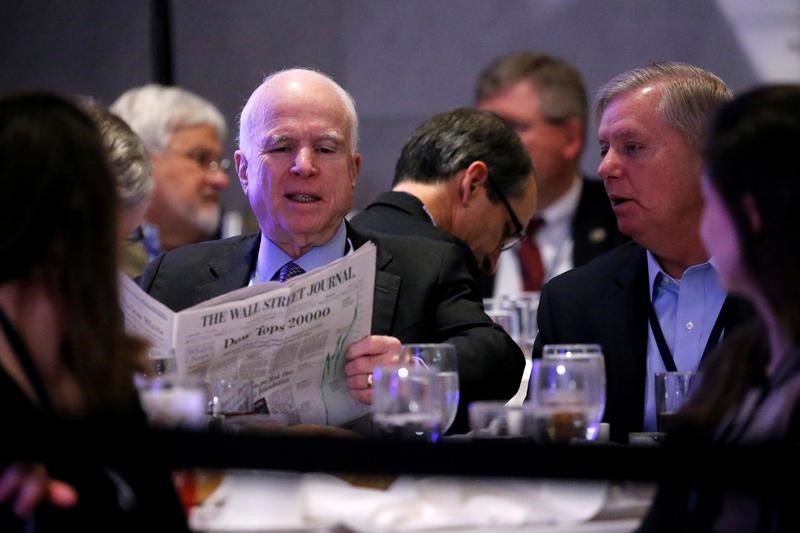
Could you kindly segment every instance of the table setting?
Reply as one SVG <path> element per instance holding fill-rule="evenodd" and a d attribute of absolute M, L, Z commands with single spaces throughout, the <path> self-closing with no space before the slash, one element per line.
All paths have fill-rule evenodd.
<path fill-rule="evenodd" d="M 637 525 L 653 494 L 651 485 L 631 486 L 605 481 L 413 475 L 382 476 L 241 470 L 227 472 L 219 486 L 205 501 L 190 510 L 190 523 L 196 531 L 473 531 L 477 530 L 540 531 L 629 531 Z M 374 399 L 372 416 L 379 438 L 431 443 L 480 439 L 503 439 L 528 440 L 534 445 L 575 442 L 594 443 L 605 434 L 601 429 L 605 385 L 601 353 L 597 345 L 549 345 L 542 360 L 533 362 L 530 402 L 514 405 L 507 402 L 474 402 L 470 409 L 471 431 L 465 435 L 443 436 L 452 419 L 452 406 L 457 405 L 458 387 L 456 360 L 452 345 L 403 345 L 398 365 L 376 368 L 373 374 Z"/>

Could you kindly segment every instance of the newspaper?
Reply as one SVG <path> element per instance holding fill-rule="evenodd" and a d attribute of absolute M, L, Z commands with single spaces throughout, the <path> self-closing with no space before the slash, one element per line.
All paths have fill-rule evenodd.
<path fill-rule="evenodd" d="M 127 331 L 151 340 L 151 356 L 155 358 L 174 357 L 178 374 L 200 376 L 208 380 L 234 377 L 253 381 L 257 408 L 285 416 L 290 424 L 303 423 L 342 425 L 368 412 L 369 407 L 353 399 L 345 383 L 344 369 L 346 348 L 353 342 L 370 334 L 372 314 L 376 253 L 374 244 L 368 242 L 357 250 L 327 265 L 281 283 L 272 282 L 255 285 L 231 292 L 175 313 L 150 296 L 125 275 L 121 276 L 121 301 Z"/>

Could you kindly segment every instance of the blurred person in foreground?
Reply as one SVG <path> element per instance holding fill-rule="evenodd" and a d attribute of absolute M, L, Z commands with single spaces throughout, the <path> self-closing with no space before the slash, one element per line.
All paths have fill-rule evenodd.
<path fill-rule="evenodd" d="M 523 229 L 531 217 L 536 200 L 536 185 L 530 159 L 514 131 L 493 113 L 466 108 L 461 108 L 436 115 L 417 127 L 403 148 L 397 162 L 391 191 L 382 193 L 350 221 L 355 228 L 398 235 L 416 235 L 459 244 L 470 249 L 475 260 L 470 262 L 470 268 L 479 281 L 479 270 L 489 274 L 494 273 L 501 250 L 513 247 L 523 236 Z M 485 232 L 487 221 L 497 219 L 507 226 L 503 233 Z M 481 195 L 474 194 L 478 188 L 488 188 L 490 202 L 499 208 L 486 209 Z"/>
<path fill-rule="evenodd" d="M 160 253 L 188 244 L 219 237 L 221 233 L 222 212 L 220 204 L 220 194 L 231 184 L 227 172 L 230 162 L 222 157 L 227 128 L 225 120 L 217 108 L 204 98 L 180 88 L 150 84 L 126 91 L 110 106 L 110 110 L 127 122 L 144 143 L 151 161 L 155 186 L 138 235 L 141 245 L 137 255 L 136 250 L 128 246 L 129 264 L 138 263 L 140 271 L 152 259 Z"/>
<path fill-rule="evenodd" d="M 125 333 L 118 302 L 116 254 L 107 252 L 117 247 L 117 194 L 97 128 L 78 106 L 60 97 L 43 93 L 26 93 L 0 98 L 0 175 L 5 193 L 0 197 L 0 219 L 4 227 L 14 229 L 0 236 L 0 254 L 7 259 L 0 268 L 0 395 L 7 427 L 23 441 L 55 427 L 68 431 L 70 439 L 116 429 L 144 428 L 146 423 L 133 386 L 133 372 L 141 368 L 145 345 Z M 13 463 L 4 466 L 0 480 L 0 531 L 97 530 L 140 531 L 146 528 L 186 529 L 185 519 L 167 470 L 154 463 L 109 464 L 84 456 L 61 458 L 56 454 L 41 464 Z M 58 450 L 63 443 L 49 442 L 45 445 Z"/>
<path fill-rule="evenodd" d="M 797 444 L 800 440 L 800 236 L 796 229 L 800 224 L 800 159 L 796 156 L 800 140 L 800 84 L 759 88 L 739 96 L 723 107 L 714 119 L 706 149 L 706 170 L 703 180 L 704 209 L 701 224 L 702 239 L 713 258 L 723 287 L 751 302 L 757 314 L 754 322 L 727 337 L 707 367 L 702 386 L 679 416 L 672 439 L 705 444 L 762 444 L 779 442 Z M 721 491 L 692 480 L 690 473 L 683 484 L 663 485 L 640 530 L 645 531 L 800 531 L 800 519 L 796 507 L 796 491 L 791 485 L 770 491 L 751 486 Z"/>
<path fill-rule="evenodd" d="M 352 97 L 329 77 L 309 69 L 289 69 L 268 76 L 249 98 L 241 114 L 239 142 L 235 163 L 239 180 L 260 225 L 261 233 L 187 246 L 160 256 L 149 265 L 142 278 L 142 287 L 173 310 L 180 310 L 231 290 L 280 278 L 279 273 L 309 271 L 327 264 L 370 240 L 376 243 L 377 258 L 371 335 L 352 343 L 347 350 L 346 383 L 354 399 L 369 404 L 372 400 L 372 371 L 375 366 L 397 362 L 400 342 L 450 342 L 456 346 L 461 394 L 458 413 L 452 431 L 467 431 L 467 403 L 482 399 L 509 399 L 517 392 L 524 367 L 524 356 L 511 338 L 484 313 L 478 287 L 468 267 L 469 252 L 462 246 L 430 239 L 361 233 L 345 222 L 362 159 L 357 150 L 358 122 Z M 470 192 L 477 197 L 482 209 L 506 213 L 507 206 L 492 202 L 490 184 L 485 180 L 474 182 Z M 510 226 L 504 217 L 495 217 L 483 225 L 488 238 L 500 242 Z"/>
<path fill-rule="evenodd" d="M 622 73 L 599 89 L 595 106 L 599 120 L 598 139 L 602 158 L 598 170 L 612 204 L 620 230 L 634 240 L 554 279 L 543 288 L 538 311 L 539 334 L 534 347 L 534 357 L 541 357 L 543 345 L 559 343 L 600 343 L 605 357 L 607 388 L 604 421 L 610 423 L 610 439 L 626 443 L 629 432 L 656 431 L 654 374 L 668 370 L 697 370 L 704 356 L 714 348 L 721 335 L 729 333 L 747 311 L 743 302 L 728 297 L 718 278 L 718 273 L 700 238 L 699 227 L 703 204 L 700 185 L 702 150 L 708 119 L 719 106 L 733 97 L 729 89 L 718 76 L 694 66 L 678 63 L 660 63 Z"/>
<path fill-rule="evenodd" d="M 132 278 L 140 275 L 146 263 L 146 258 L 135 251 L 141 247 L 141 242 L 136 236 L 148 206 L 153 187 L 152 168 L 144 144 L 126 122 L 102 106 L 88 101 L 83 105 L 99 129 L 110 167 L 116 181 L 118 195 L 120 200 L 119 209 L 119 222 L 118 239 L 122 247 L 122 251 L 120 269 Z M 135 259 L 143 257 L 144 261 Z"/>
<path fill-rule="evenodd" d="M 484 296 L 516 296 L 525 291 L 539 291 L 544 283 L 559 274 L 587 262 L 627 240 L 618 230 L 613 211 L 600 181 L 583 175 L 580 166 L 588 125 L 587 99 L 584 82 L 576 68 L 563 60 L 546 54 L 531 52 L 516 52 L 496 58 L 480 73 L 475 87 L 477 108 L 495 112 L 509 123 L 517 132 L 535 167 L 538 190 L 535 216 L 527 228 L 525 240 L 508 252 L 501 254 L 496 275 L 483 280 Z"/>

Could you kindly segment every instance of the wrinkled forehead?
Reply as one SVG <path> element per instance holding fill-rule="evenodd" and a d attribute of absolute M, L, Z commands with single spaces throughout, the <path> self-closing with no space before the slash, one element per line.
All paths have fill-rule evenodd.
<path fill-rule="evenodd" d="M 274 133 L 282 128 L 310 128 L 339 133 L 346 144 L 351 144 L 351 119 L 339 95 L 328 84 L 319 82 L 313 83 L 292 81 L 274 80 L 264 84 L 253 94 L 242 112 L 242 127 L 240 133 L 240 141 L 257 142 L 265 135 Z"/>

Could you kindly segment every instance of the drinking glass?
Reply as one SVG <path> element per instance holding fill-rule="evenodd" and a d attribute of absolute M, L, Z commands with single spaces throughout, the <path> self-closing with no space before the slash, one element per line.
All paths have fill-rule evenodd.
<path fill-rule="evenodd" d="M 236 357 L 215 362 L 206 369 L 206 382 L 208 394 L 208 413 L 215 417 L 229 415 L 249 414 L 254 412 L 255 392 L 255 386 L 253 380 L 242 377 L 241 366 L 241 360 Z"/>
<path fill-rule="evenodd" d="M 160 355 L 156 357 L 150 356 L 148 360 L 150 364 L 149 367 L 145 373 L 149 376 L 153 376 L 172 375 L 177 373 L 176 359 L 172 356 L 162 356 Z"/>
<path fill-rule="evenodd" d="M 672 418 L 686 403 L 696 389 L 701 379 L 701 373 L 690 371 L 656 373 L 655 378 L 656 410 L 657 416 L 657 426 L 659 433 L 669 430 Z"/>
<path fill-rule="evenodd" d="M 456 352 L 455 347 L 451 344 L 442 343 L 438 344 L 403 344 L 400 349 L 400 363 L 408 364 L 431 369 L 435 371 L 434 388 L 434 407 L 441 412 L 441 429 L 443 433 L 449 429 L 455 419 L 458 410 L 460 393 Z"/>
<path fill-rule="evenodd" d="M 512 309 L 487 309 L 485 312 L 495 323 L 502 327 L 516 343 L 519 339 L 519 319 L 517 311 Z"/>
<path fill-rule="evenodd" d="M 227 415 L 227 416 L 253 413 L 254 409 L 254 384 L 252 380 L 247 380 L 235 378 L 221 378 L 208 381 L 208 398 L 209 396 L 208 408 L 209 414 L 214 416 Z"/>
<path fill-rule="evenodd" d="M 519 344 L 527 358 L 531 357 L 532 350 L 535 339 L 538 332 L 537 315 L 540 292 L 524 292 L 512 301 L 518 312 L 520 327 L 520 333 Z"/>
<path fill-rule="evenodd" d="M 157 376 L 147 376 L 139 374 L 135 376 L 135 384 L 138 391 L 141 403 L 150 424 L 155 426 L 201 428 L 206 422 L 206 389 L 202 378 L 194 376 L 167 375 Z"/>
<path fill-rule="evenodd" d="M 436 370 L 407 365 L 394 367 L 386 366 L 376 367 L 373 371 L 373 390 L 372 419 L 378 435 L 389 438 L 428 441 L 433 443 L 439 440 L 440 432 L 441 411 L 434 405 L 434 385 Z"/>
<path fill-rule="evenodd" d="M 469 418 L 471 434 L 477 438 L 521 438 L 538 439 L 540 435 L 540 422 L 535 409 L 530 404 L 510 405 L 502 401 L 475 401 L 469 405 Z"/>
<path fill-rule="evenodd" d="M 574 344 L 572 345 L 545 345 L 543 349 L 543 359 L 533 361 L 530 398 L 545 423 L 550 440 L 558 442 L 568 441 L 574 438 L 596 440 L 605 405 L 605 373 L 603 356 L 599 345 Z"/>

